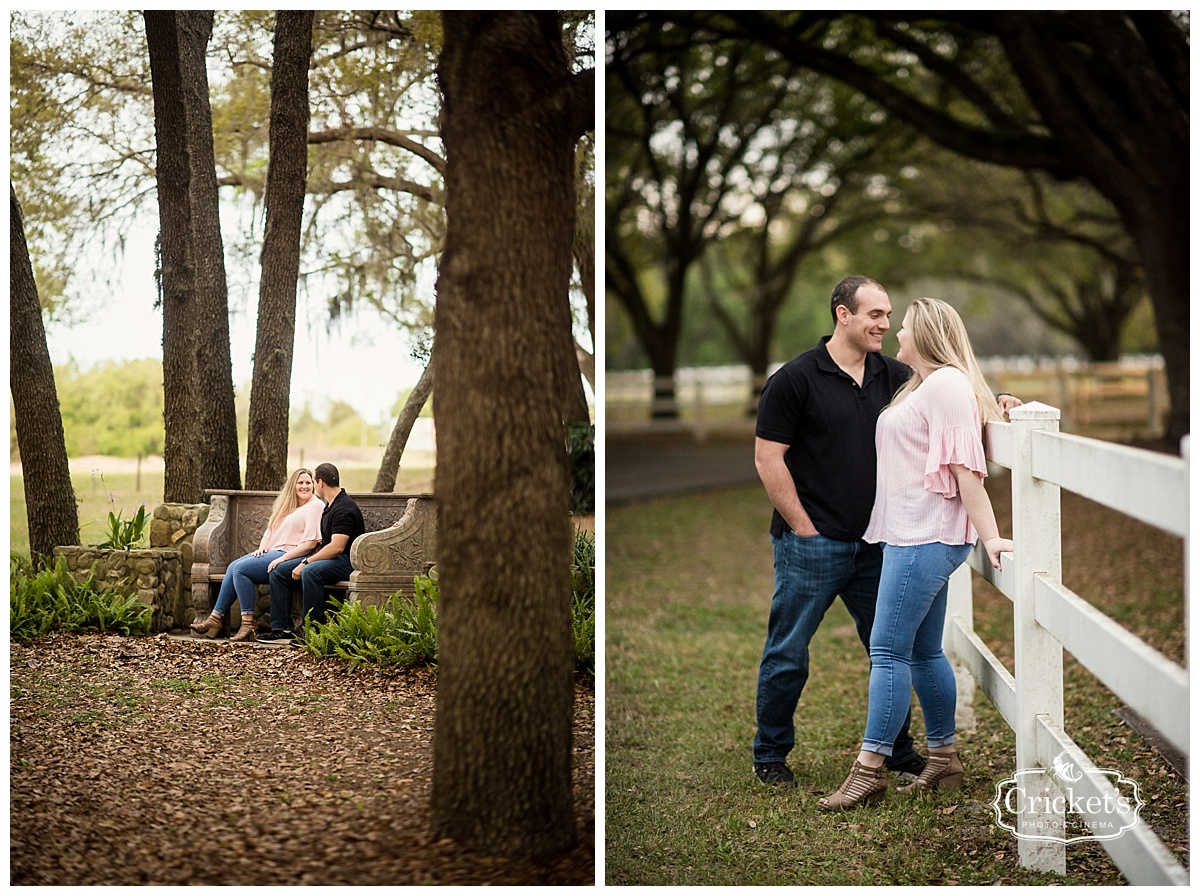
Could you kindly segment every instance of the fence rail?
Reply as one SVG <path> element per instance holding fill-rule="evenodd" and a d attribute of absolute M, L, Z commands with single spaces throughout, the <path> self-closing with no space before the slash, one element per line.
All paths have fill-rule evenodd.
<path fill-rule="evenodd" d="M 1162 357 L 1138 354 L 1115 362 L 1091 363 L 1068 357 L 1046 358 L 1014 357 L 986 358 L 979 362 L 994 390 L 1011 392 L 1027 402 L 1038 401 L 1061 409 L 1060 429 L 1112 438 L 1162 437 L 1169 405 Z M 680 416 L 702 424 L 731 416 L 745 416 L 752 405 L 754 384 L 750 369 L 744 365 L 680 368 L 673 378 L 656 379 L 650 370 L 610 371 L 605 374 L 605 404 L 608 421 L 646 420 L 652 412 L 657 395 L 673 393 Z"/>
<path fill-rule="evenodd" d="M 1034 838 L 1039 831 L 1064 831 L 1064 816 L 1061 786 L 1051 772 L 1056 763 L 1073 766 L 1082 777 L 1072 784 L 1073 806 L 1089 825 L 1115 826 L 1121 835 L 1100 841 L 1126 878 L 1134 884 L 1188 884 L 1188 873 L 1152 831 L 1125 807 L 1110 777 L 1093 763 L 1064 730 L 1062 654 L 1065 649 L 1130 707 L 1149 722 L 1184 755 L 1189 755 L 1189 684 L 1187 672 L 1071 591 L 1061 580 L 1061 487 L 1184 538 L 1187 557 L 1190 452 L 1185 438 L 1182 459 L 1059 433 L 1060 410 L 1035 402 L 1012 410 L 1009 424 L 988 424 L 988 459 L 1012 471 L 1014 552 L 1003 555 L 1002 570 L 996 571 L 979 545 L 951 580 L 944 642 L 968 691 L 978 684 L 1014 731 L 1016 740 L 1016 775 L 1026 775 L 1034 790 L 1048 798 L 1019 803 L 1020 861 L 1024 867 L 1065 874 L 1066 840 L 1060 837 Z M 1014 670 L 1010 673 L 974 631 L 970 568 L 977 571 L 1014 603 Z M 1191 584 L 1185 567 L 1185 596 Z"/>

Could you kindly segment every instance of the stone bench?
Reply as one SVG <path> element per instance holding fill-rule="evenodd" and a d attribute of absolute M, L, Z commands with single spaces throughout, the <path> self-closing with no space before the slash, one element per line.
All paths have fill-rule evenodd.
<path fill-rule="evenodd" d="M 382 605 L 395 592 L 413 593 L 413 577 L 427 574 L 436 560 L 436 506 L 432 494 L 350 493 L 363 515 L 366 533 L 355 540 L 349 553 L 353 570 L 348 580 L 326 586 L 327 591 L 343 591 L 347 600 L 356 600 L 369 605 Z M 262 491 L 207 490 L 209 509 L 207 520 L 195 531 L 191 571 L 192 605 L 198 621 L 210 614 L 229 563 L 257 549 L 266 526 L 277 493 Z M 262 585 L 256 601 L 255 619 L 269 619 L 269 589 Z M 292 620 L 298 623 L 301 603 L 298 582 L 293 590 Z M 231 614 L 225 618 L 227 626 L 241 616 L 236 599 Z"/>

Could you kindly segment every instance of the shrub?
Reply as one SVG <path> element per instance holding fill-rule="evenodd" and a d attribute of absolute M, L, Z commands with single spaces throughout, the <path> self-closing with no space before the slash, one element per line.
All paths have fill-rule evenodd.
<path fill-rule="evenodd" d="M 574 558 L 572 569 L 572 617 L 577 670 L 590 676 L 595 674 L 595 537 L 593 533 L 578 530 L 575 537 Z"/>
<path fill-rule="evenodd" d="M 437 610 L 439 596 L 437 582 L 427 577 L 417 577 L 414 581 L 415 595 L 411 598 L 394 593 L 382 607 L 366 606 L 356 601 L 341 602 L 331 597 L 332 613 L 327 621 L 309 626 L 305 639 L 305 650 L 319 657 L 339 657 L 348 661 L 352 670 L 362 665 L 382 673 L 421 665 L 435 665 L 438 659 Z M 575 538 L 572 572 L 572 620 L 576 665 L 580 673 L 591 676 L 595 673 L 595 538 L 593 533 L 578 531 Z"/>
<path fill-rule="evenodd" d="M 351 670 L 362 664 L 381 672 L 425 664 L 434 665 L 437 658 L 437 584 L 427 577 L 415 577 L 415 597 L 409 598 L 399 593 L 392 595 L 383 607 L 365 606 L 357 601 L 341 602 L 331 598 L 333 613 L 328 622 L 311 625 L 305 635 L 305 650 L 322 657 L 340 657 L 349 661 Z"/>
<path fill-rule="evenodd" d="M 35 572 L 26 559 L 16 554 L 10 556 L 10 637 L 22 642 L 53 631 L 72 632 L 114 632 L 126 635 L 139 635 L 148 633 L 153 612 L 134 596 L 127 596 L 111 586 L 101 586 L 97 581 L 94 568 L 83 581 L 76 580 L 67 569 L 65 562 L 61 556 L 55 566 L 43 568 Z"/>
<path fill-rule="evenodd" d="M 571 469 L 571 513 L 577 515 L 588 515 L 595 511 L 595 425 L 589 423 L 575 422 L 567 424 L 567 446 Z"/>

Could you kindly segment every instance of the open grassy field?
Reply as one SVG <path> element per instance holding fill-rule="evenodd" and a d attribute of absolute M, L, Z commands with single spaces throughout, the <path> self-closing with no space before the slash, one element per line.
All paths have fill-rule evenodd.
<path fill-rule="evenodd" d="M 72 482 L 79 508 L 78 513 L 81 543 L 96 542 L 104 536 L 109 512 L 114 510 L 125 519 L 132 517 L 141 503 L 145 503 L 149 511 L 162 502 L 163 488 L 163 474 L 161 469 L 141 472 L 72 472 Z M 21 476 L 10 476 L 10 549 L 27 556 L 29 549 L 28 526 L 24 484 Z M 404 467 L 397 479 L 396 491 L 414 492 L 433 491 L 433 468 Z M 377 468 L 339 467 L 343 486 L 352 492 L 369 492 L 376 478 Z"/>
<path fill-rule="evenodd" d="M 1016 839 L 996 825 L 992 804 L 998 784 L 1016 768 L 1012 733 L 981 692 L 975 697 L 976 728 L 958 734 L 968 776 L 960 792 L 914 801 L 892 792 L 882 805 L 834 815 L 818 812 L 816 801 L 839 786 L 857 752 L 866 715 L 868 660 L 840 601 L 830 611 L 812 646 L 812 673 L 797 713 L 798 746 L 789 759 L 800 785 L 795 791 L 760 786 L 751 770 L 755 688 L 772 587 L 768 500 L 759 485 L 610 508 L 606 522 L 606 882 L 616 885 L 754 885 L 1121 884 L 1122 876 L 1096 841 L 1068 846 L 1066 878 L 1019 870 Z M 1186 662 L 1182 541 L 1064 492 L 1064 582 L 1177 662 Z M 1147 805 L 1141 817 L 1185 864 L 1188 860 L 1188 787 L 1151 746 L 1114 713 L 1121 704 L 1069 656 L 1065 658 L 1067 730 L 1100 767 L 1116 768 L 1138 782 Z M 1012 663 L 1011 604 L 976 575 L 976 629 L 1002 660 Z M 1007 476 L 990 480 L 1003 530 L 1008 531 Z M 924 749 L 921 713 L 914 708 L 914 734 Z"/>

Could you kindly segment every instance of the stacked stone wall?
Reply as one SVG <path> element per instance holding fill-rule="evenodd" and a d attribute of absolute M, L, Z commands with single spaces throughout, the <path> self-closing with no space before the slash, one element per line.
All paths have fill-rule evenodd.
<path fill-rule="evenodd" d="M 176 550 L 154 549 L 138 549 L 124 550 L 102 549 L 92 546 L 61 546 L 54 549 L 55 559 L 62 557 L 69 571 L 78 579 L 83 580 L 95 568 L 97 584 L 101 587 L 112 587 L 127 595 L 136 596 L 140 602 L 152 609 L 151 632 L 162 632 L 178 626 L 177 616 L 182 568 L 180 552 Z"/>
<path fill-rule="evenodd" d="M 159 632 L 184 629 L 194 618 L 191 602 L 190 574 L 193 555 L 193 541 L 196 530 L 207 520 L 209 504 L 163 504 L 155 508 L 150 517 L 149 548 L 125 550 L 100 549 L 92 545 L 56 547 L 54 554 L 63 557 L 70 572 L 78 579 L 84 579 L 95 565 L 98 584 L 114 586 L 123 581 L 122 592 L 137 596 L 142 603 L 152 608 L 151 632 Z"/>
<path fill-rule="evenodd" d="M 195 615 L 191 603 L 191 570 L 193 558 L 193 544 L 195 532 L 208 518 L 209 504 L 162 504 L 154 508 L 150 524 L 150 545 L 152 549 L 176 550 L 180 552 L 182 570 L 177 594 L 172 595 L 173 600 L 172 615 L 174 628 L 181 629 L 194 620 Z"/>

